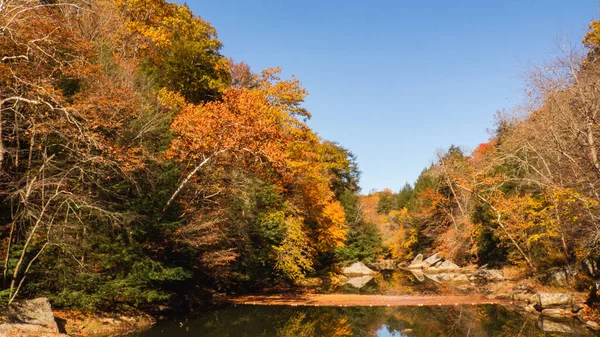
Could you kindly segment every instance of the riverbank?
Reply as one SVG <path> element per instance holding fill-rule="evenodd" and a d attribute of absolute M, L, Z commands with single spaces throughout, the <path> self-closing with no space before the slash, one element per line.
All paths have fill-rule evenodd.
<path fill-rule="evenodd" d="M 129 335 L 136 332 L 144 331 L 152 327 L 157 322 L 154 318 L 146 313 L 133 309 L 129 309 L 123 311 L 108 313 L 103 312 L 99 313 L 85 313 L 76 311 L 58 310 L 54 310 L 54 315 L 60 330 L 72 337 L 98 337 L 121 336 Z"/>
<path fill-rule="evenodd" d="M 365 306 L 369 307 L 376 306 L 427 306 L 468 305 L 493 304 L 507 304 L 511 301 L 503 299 L 490 299 L 484 296 L 477 295 L 467 296 L 400 296 L 378 295 L 348 294 L 281 294 L 279 295 L 255 295 L 241 296 L 230 299 L 226 301 L 233 304 L 254 305 L 274 305 L 297 306 Z"/>
<path fill-rule="evenodd" d="M 310 307 L 336 308 L 371 307 L 376 311 L 388 306 L 390 310 L 413 310 L 417 307 L 434 307 L 440 310 L 454 310 L 498 305 L 533 322 L 544 321 L 545 329 L 552 319 L 564 320 L 574 329 L 588 328 L 596 330 L 600 327 L 596 324 L 599 320 L 598 310 L 585 304 L 587 295 L 569 287 L 545 285 L 536 279 L 523 277 L 509 270 L 491 270 L 468 268 L 439 271 L 435 273 L 426 270 L 422 275 L 413 271 L 398 270 L 390 272 L 363 270 L 369 275 L 357 277 L 369 279 L 359 285 L 352 281 L 354 276 L 346 277 L 345 282 L 332 282 L 328 280 L 307 280 L 306 286 L 297 288 L 269 288 L 258 294 L 220 297 L 214 301 L 216 311 L 231 307 L 277 307 L 287 307 L 286 310 L 314 310 Z M 155 318 L 138 310 L 130 309 L 107 313 L 84 312 L 60 309 L 51 310 L 48 299 L 15 302 L 12 306 L 23 306 L 23 302 L 33 302 L 38 304 L 25 305 L 27 317 L 44 317 L 45 326 L 40 326 L 39 319 L 6 319 L 6 323 L 0 326 L 0 336 L 46 336 L 50 337 L 67 336 L 90 336 L 94 337 L 127 336 L 150 329 L 155 323 Z"/>
<path fill-rule="evenodd" d="M 0 337 L 87 337 L 105 337 L 124 336 L 147 330 L 157 322 L 154 318 L 144 312 L 134 309 L 129 309 L 113 312 L 88 312 L 59 309 L 52 309 L 47 298 L 36 298 L 38 299 L 18 301 L 9 305 L 6 315 L 0 317 Z"/>

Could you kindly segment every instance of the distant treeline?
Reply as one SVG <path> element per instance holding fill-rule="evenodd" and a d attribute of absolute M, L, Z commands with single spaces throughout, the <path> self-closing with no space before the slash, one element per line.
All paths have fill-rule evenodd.
<path fill-rule="evenodd" d="M 439 155 L 435 163 L 423 171 L 414 185 L 408 184 L 395 194 L 388 190 L 373 194 L 377 199 L 377 210 L 396 229 L 391 246 L 393 256 L 400 260 L 410 259 L 418 252 L 438 252 L 462 264 L 468 263 L 517 266 L 530 275 L 545 271 L 552 267 L 565 267 L 573 271 L 582 268 L 582 261 L 596 262 L 600 256 L 600 78 L 600 22 L 593 22 L 583 42 L 585 49 L 561 46 L 562 56 L 544 65 L 533 68 L 529 77 L 529 103 L 514 114 L 498 113 L 496 130 L 488 142 L 480 145 L 469 155 L 454 145 Z M 581 279 L 580 286 L 585 289 L 589 282 Z"/>

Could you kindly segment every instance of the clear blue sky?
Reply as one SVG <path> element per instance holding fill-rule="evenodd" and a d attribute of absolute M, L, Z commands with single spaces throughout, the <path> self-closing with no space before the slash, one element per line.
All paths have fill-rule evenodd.
<path fill-rule="evenodd" d="M 282 66 L 285 76 L 296 75 L 310 93 L 305 105 L 313 115 L 310 125 L 323 138 L 336 141 L 356 154 L 362 173 L 362 192 L 389 187 L 396 192 L 407 182 L 414 182 L 423 168 L 434 160 L 438 149 L 446 148 L 453 144 L 472 149 L 489 138 L 487 130 L 493 127 L 493 115 L 498 110 L 512 108 L 521 102 L 524 85 L 524 74 L 529 66 L 550 58 L 557 36 L 568 36 L 577 42 L 581 40 L 590 21 L 599 17 L 600 1 L 596 0 L 359 0 L 193 0 L 187 2 L 195 14 L 212 23 L 224 44 L 223 55 L 248 63 L 255 71 L 274 66 Z"/>

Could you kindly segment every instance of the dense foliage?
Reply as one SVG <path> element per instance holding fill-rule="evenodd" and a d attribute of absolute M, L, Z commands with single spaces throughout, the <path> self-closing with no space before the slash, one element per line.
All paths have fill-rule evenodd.
<path fill-rule="evenodd" d="M 255 73 L 246 65 L 223 57 L 215 29 L 184 6 L 160 0 L 41 1 L 37 0 L 0 0 L 0 215 L 3 270 L 1 297 L 9 303 L 19 296 L 50 295 L 55 305 L 105 309 L 120 305 L 145 305 L 185 300 L 192 305 L 207 294 L 257 287 L 300 283 L 307 275 L 322 271 L 343 259 L 370 258 L 378 246 L 378 233 L 360 221 L 357 199 L 359 173 L 353 154 L 333 142 L 324 141 L 305 124 L 310 115 L 301 105 L 307 93 L 296 78 L 282 79 L 277 68 Z M 368 228 L 371 241 L 361 244 L 362 227 Z"/>
<path fill-rule="evenodd" d="M 583 260 L 592 265 L 600 258 L 600 229 L 598 225 L 600 214 L 600 161 L 598 157 L 598 137 L 600 133 L 599 105 L 600 101 L 600 61 L 597 57 L 600 46 L 600 22 L 593 22 L 584 41 L 588 52 L 562 48 L 564 56 L 548 64 L 535 68 L 530 75 L 530 104 L 514 115 L 498 113 L 497 129 L 488 143 L 481 144 L 469 155 L 454 146 L 439 154 L 437 161 L 424 171 L 414 185 L 407 185 L 396 194 L 388 190 L 372 195 L 377 199 L 377 211 L 394 226 L 395 238 L 390 244 L 394 258 L 407 260 L 419 252 L 437 252 L 462 264 L 515 265 L 531 276 L 555 267 L 565 268 L 570 276 L 582 269 Z"/>

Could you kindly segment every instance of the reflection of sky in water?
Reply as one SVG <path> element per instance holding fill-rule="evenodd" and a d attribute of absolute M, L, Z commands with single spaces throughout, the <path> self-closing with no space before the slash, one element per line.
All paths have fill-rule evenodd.
<path fill-rule="evenodd" d="M 308 307 L 240 305 L 214 309 L 191 318 L 182 317 L 160 322 L 152 329 L 136 337 L 464 337 L 554 336 L 599 336 L 593 332 L 588 330 L 580 323 L 573 321 L 557 321 L 525 317 L 498 305 L 463 306 L 403 307 Z"/>
<path fill-rule="evenodd" d="M 396 331 L 391 331 L 393 332 L 388 331 L 388 327 L 384 325 L 380 329 L 376 331 L 378 337 L 406 337 L 407 335 L 401 333 Z"/>

